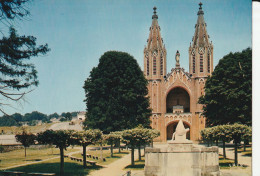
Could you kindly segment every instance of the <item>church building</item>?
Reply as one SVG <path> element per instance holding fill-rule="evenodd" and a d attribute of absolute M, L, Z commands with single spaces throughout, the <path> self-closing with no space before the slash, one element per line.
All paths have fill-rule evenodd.
<path fill-rule="evenodd" d="M 202 3 L 200 3 L 199 8 L 197 22 L 195 26 L 195 32 L 188 50 L 189 54 L 189 71 L 187 72 L 180 65 L 180 54 L 178 50 L 175 57 L 176 61 L 175 69 L 173 67 L 168 74 L 166 67 L 167 61 L 166 59 L 167 53 L 160 31 L 160 27 L 158 23 L 158 16 L 156 13 L 156 7 L 154 7 L 154 13 L 152 17 L 152 23 L 147 44 L 144 49 L 144 74 L 148 82 L 148 95 L 150 98 L 150 108 L 152 109 L 151 122 L 151 127 L 160 131 L 161 135 L 156 140 L 164 142 L 171 139 L 179 120 L 183 120 L 185 127 L 191 129 L 187 134 L 187 138 L 191 140 L 198 140 L 200 137 L 200 131 L 205 128 L 206 119 L 202 115 L 202 105 L 198 103 L 199 97 L 204 94 L 204 87 L 206 79 L 213 72 L 213 44 L 209 40 L 209 36 L 206 29 L 207 25 L 204 20 L 204 13 L 202 9 Z"/>

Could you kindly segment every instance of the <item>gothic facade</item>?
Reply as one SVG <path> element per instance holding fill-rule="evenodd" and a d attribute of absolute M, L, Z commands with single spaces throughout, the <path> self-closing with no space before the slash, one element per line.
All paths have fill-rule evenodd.
<path fill-rule="evenodd" d="M 156 13 L 156 6 L 154 9 L 154 13 L 152 17 L 152 23 L 147 44 L 144 49 L 144 74 L 148 82 L 148 94 L 150 98 L 150 106 L 152 110 L 151 123 L 152 128 L 160 130 L 161 134 L 157 141 L 165 141 L 171 139 L 174 131 L 179 120 L 182 119 L 186 128 L 190 128 L 190 132 L 187 134 L 187 138 L 194 140 L 198 140 L 200 137 L 200 130 L 205 128 L 206 119 L 202 115 L 202 105 L 198 103 L 199 97 L 204 94 L 204 87 L 206 79 L 213 72 L 213 44 L 209 40 L 209 36 L 206 29 L 207 25 L 204 20 L 204 13 L 202 9 L 202 5 L 200 2 L 199 7 L 197 22 L 195 26 L 195 32 L 188 50 L 189 54 L 189 72 L 186 72 L 180 65 L 180 54 L 178 50 L 175 57 L 176 61 L 175 68 L 171 68 L 171 72 L 167 73 L 166 65 L 167 63 L 166 57 L 167 53 L 160 31 L 160 27 L 158 23 L 158 16 Z"/>

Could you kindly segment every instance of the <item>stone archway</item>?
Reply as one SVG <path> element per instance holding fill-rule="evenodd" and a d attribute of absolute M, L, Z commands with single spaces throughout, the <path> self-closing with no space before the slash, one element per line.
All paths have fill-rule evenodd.
<path fill-rule="evenodd" d="M 177 125 L 179 121 L 180 120 L 176 120 L 172 122 L 167 125 L 167 132 L 166 130 L 167 134 L 167 140 L 171 140 L 172 138 L 172 136 L 176 129 Z M 191 129 L 190 124 L 188 122 L 184 121 L 183 120 L 184 127 L 187 128 Z M 190 131 L 188 131 L 186 135 L 186 138 L 190 140 Z"/>
<path fill-rule="evenodd" d="M 173 113 L 173 106 L 182 106 L 183 108 L 183 112 L 190 112 L 190 97 L 187 91 L 183 88 L 179 87 L 175 87 L 169 92 L 166 98 L 166 112 L 169 113 Z"/>

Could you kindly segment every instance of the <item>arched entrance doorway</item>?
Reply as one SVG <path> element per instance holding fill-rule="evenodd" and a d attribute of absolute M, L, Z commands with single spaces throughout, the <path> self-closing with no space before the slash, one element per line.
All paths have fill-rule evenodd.
<path fill-rule="evenodd" d="M 173 108 L 176 107 L 183 107 L 183 112 L 190 112 L 190 97 L 187 91 L 184 89 L 180 87 L 177 87 L 173 89 L 168 93 L 166 100 L 166 112 L 169 113 L 173 113 Z"/>
<path fill-rule="evenodd" d="M 177 121 L 174 121 L 167 126 L 167 140 L 171 140 L 172 138 L 172 136 L 176 129 L 177 125 L 179 121 L 180 120 L 175 120 Z M 190 130 L 190 126 L 187 122 L 183 121 L 184 126 L 185 128 L 189 128 Z M 186 134 L 186 138 L 190 140 L 190 132 L 189 130 Z"/>

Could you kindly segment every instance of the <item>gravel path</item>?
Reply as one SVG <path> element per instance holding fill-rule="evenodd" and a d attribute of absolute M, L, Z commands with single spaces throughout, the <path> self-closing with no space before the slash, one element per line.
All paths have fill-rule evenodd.
<path fill-rule="evenodd" d="M 131 154 L 129 154 L 125 156 L 108 165 L 101 169 L 90 173 L 90 176 L 126 176 L 126 172 L 129 170 L 124 170 L 124 166 L 125 167 L 131 163 Z M 144 176 L 144 172 L 142 170 L 140 171 L 136 170 L 138 171 L 132 171 L 131 176 Z M 138 157 L 138 153 L 136 149 L 135 152 L 135 161 Z M 143 155 L 143 150 L 142 153 Z"/>

